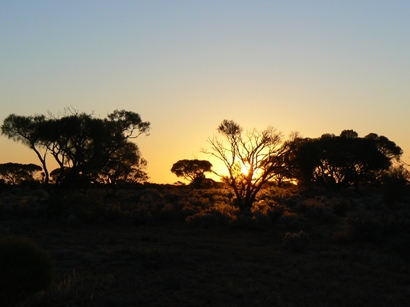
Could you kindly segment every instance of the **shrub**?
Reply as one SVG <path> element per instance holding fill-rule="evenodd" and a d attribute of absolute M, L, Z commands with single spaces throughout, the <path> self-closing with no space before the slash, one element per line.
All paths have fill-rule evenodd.
<path fill-rule="evenodd" d="M 392 207 L 395 207 L 396 203 L 402 200 L 402 199 L 405 194 L 408 187 L 407 185 L 409 177 L 409 172 L 403 167 L 398 167 L 391 170 L 382 176 L 382 189 L 384 198 L 387 204 Z"/>
<path fill-rule="evenodd" d="M 188 217 L 185 220 L 188 226 L 193 227 L 206 228 L 210 228 L 222 226 L 225 226 L 229 224 L 229 217 L 217 211 L 213 212 L 201 212 Z"/>
<path fill-rule="evenodd" d="M 334 214 L 338 216 L 343 216 L 351 209 L 353 205 L 351 200 L 350 199 L 333 197 L 329 200 L 330 204 L 333 209 Z"/>
<path fill-rule="evenodd" d="M 230 226 L 234 228 L 249 229 L 263 229 L 267 227 L 272 223 L 269 217 L 265 214 L 258 212 L 253 215 L 246 215 L 239 213 L 238 213 L 231 217 Z"/>
<path fill-rule="evenodd" d="M 327 207 L 323 203 L 316 199 L 309 199 L 305 201 L 306 207 L 306 214 L 319 222 L 324 223 L 332 222 L 336 220 L 336 216 L 331 208 Z"/>
<path fill-rule="evenodd" d="M 310 236 L 306 233 L 302 231 L 301 231 L 297 233 L 286 233 L 283 242 L 286 249 L 293 252 L 302 252 L 306 250 L 310 243 Z"/>
<path fill-rule="evenodd" d="M 371 212 L 365 212 L 354 218 L 347 219 L 348 226 L 350 229 L 353 237 L 358 240 L 378 242 L 383 241 L 388 238 L 409 233 L 410 229 L 410 219 L 404 212 L 378 211 Z"/>
<path fill-rule="evenodd" d="M 282 215 L 280 219 L 281 223 L 287 228 L 289 229 L 296 230 L 303 228 L 304 225 L 303 224 L 298 215 L 295 213 L 287 211 L 285 211 Z"/>
<path fill-rule="evenodd" d="M 52 281 L 54 269 L 53 262 L 49 254 L 38 246 L 32 241 L 26 238 L 10 236 L 0 239 L 0 306 L 13 305 L 22 300 L 37 292 L 44 290 L 49 287 Z"/>
<path fill-rule="evenodd" d="M 157 189 L 152 188 L 149 188 L 142 190 L 140 195 L 139 196 L 138 202 L 145 203 L 150 203 L 161 202 L 164 198 L 160 191 Z"/>
<path fill-rule="evenodd" d="M 151 212 L 145 208 L 141 208 L 141 209 L 134 210 L 131 215 L 132 217 L 133 222 L 137 225 L 154 225 L 155 223 L 155 219 Z"/>
<path fill-rule="evenodd" d="M 279 220 L 285 211 L 285 208 L 281 206 L 274 206 L 273 208 L 267 211 L 267 215 L 271 222 L 275 222 Z"/>
<path fill-rule="evenodd" d="M 256 219 L 254 216 L 241 214 L 237 214 L 230 222 L 230 226 L 235 228 L 250 229 L 256 226 Z"/>
<path fill-rule="evenodd" d="M 49 213 L 52 215 L 60 215 L 73 214 L 77 216 L 81 221 L 91 222 L 95 221 L 96 217 L 104 212 L 106 207 L 104 201 L 105 193 L 100 190 L 96 189 L 94 190 L 90 190 L 85 194 L 78 190 L 66 191 L 63 193 L 56 193 L 52 195 L 49 199 Z"/>

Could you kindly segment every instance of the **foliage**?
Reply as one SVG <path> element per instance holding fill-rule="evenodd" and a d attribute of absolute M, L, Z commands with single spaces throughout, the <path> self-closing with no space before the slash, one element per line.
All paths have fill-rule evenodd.
<path fill-rule="evenodd" d="M 284 238 L 283 241 L 285 248 L 293 252 L 301 252 L 305 251 L 308 247 L 311 241 L 310 236 L 306 233 L 302 231 L 295 233 L 286 233 Z"/>
<path fill-rule="evenodd" d="M 349 218 L 345 221 L 344 230 L 339 236 L 345 239 L 360 241 L 380 242 L 387 242 L 394 238 L 404 234 L 408 234 L 410 229 L 410 218 L 408 211 L 396 212 L 388 210 L 378 209 L 379 210 L 374 210 L 358 212 L 355 216 Z"/>
<path fill-rule="evenodd" d="M 316 199 L 307 199 L 304 203 L 306 207 L 306 213 L 308 216 L 313 218 L 322 223 L 328 223 L 335 222 L 336 218 L 336 216 L 333 211 L 333 210 L 330 206 L 326 206 L 323 202 L 319 201 Z"/>
<path fill-rule="evenodd" d="M 74 111 L 68 112 L 63 116 L 59 118 L 52 116 L 20 116 L 12 114 L 5 119 L 1 128 L 2 134 L 15 141 L 20 142 L 32 149 L 37 155 L 42 165 L 45 175 L 45 183 L 49 182 L 49 173 L 46 159 L 49 153 L 59 165 L 59 171 L 55 179 L 57 183 L 69 186 L 81 186 L 93 181 L 102 181 L 114 184 L 119 180 L 128 180 L 146 178 L 146 174 L 140 169 L 147 163 L 141 159 L 139 150 L 136 144 L 131 141 L 140 135 L 149 131 L 150 123 L 142 121 L 138 113 L 122 110 L 116 110 L 105 119 L 95 118 L 92 114 L 80 113 Z"/>
<path fill-rule="evenodd" d="M 0 302 L 2 306 L 10 304 L 13 305 L 20 301 L 37 292 L 44 290 L 50 286 L 53 278 L 54 267 L 53 262 L 49 254 L 38 246 L 32 241 L 28 239 L 20 237 L 5 237 L 0 240 Z"/>
<path fill-rule="evenodd" d="M 252 215 L 246 215 L 232 205 L 233 191 L 229 188 L 195 189 L 191 186 L 143 184 L 129 189 L 120 189 L 116 195 L 107 195 L 101 187 L 89 189 L 85 194 L 75 189 L 58 197 L 57 193 L 50 194 L 49 201 L 65 210 L 60 216 L 36 215 L 37 219 L 2 209 L 9 205 L 29 210 L 36 205 L 37 192 L 19 187 L 8 187 L 7 192 L 0 193 L 0 209 L 5 218 L 0 221 L 0 233 L 27 233 L 52 247 L 59 273 L 51 288 L 26 300 L 23 306 L 98 305 L 132 305 L 136 302 L 142 305 L 202 305 L 205 298 L 207 304 L 237 305 L 245 300 L 247 305 L 266 306 L 287 305 L 270 298 L 272 287 L 265 286 L 267 278 L 274 285 L 282 301 L 299 305 L 308 304 L 317 306 L 348 305 L 359 300 L 361 305 L 407 305 L 406 291 L 409 267 L 408 234 L 410 230 L 409 191 L 405 190 L 402 199 L 393 207 L 386 204 L 381 187 L 363 189 L 358 193 L 351 189 L 336 191 L 324 189 L 299 190 L 297 186 L 286 188 L 267 185 L 262 188 L 251 209 Z M 139 291 L 124 291 L 132 279 L 137 283 Z M 78 224 L 69 225 L 65 222 L 71 213 L 78 217 Z M 218 293 L 219 298 L 209 298 L 209 292 Z M 186 291 L 187 281 L 195 291 Z M 341 278 L 329 283 L 335 275 Z M 239 275 L 245 283 L 237 282 Z M 303 253 L 303 257 L 290 253 Z M 294 296 L 302 290 L 304 295 Z M 393 283 L 383 283 L 387 279 Z M 237 295 L 232 300 L 231 293 Z"/>
<path fill-rule="evenodd" d="M 232 188 L 236 198 L 233 205 L 245 213 L 249 213 L 257 195 L 265 183 L 277 176 L 286 172 L 286 167 L 282 158 L 285 151 L 285 147 L 280 146 L 282 139 L 281 134 L 271 127 L 261 131 L 254 130 L 244 133 L 242 128 L 235 122 L 231 120 L 225 120 L 218 126 L 218 132 L 223 136 L 227 143 L 225 143 L 216 137 L 208 140 L 212 148 L 206 152 L 222 161 L 228 172 L 227 176 L 221 176 L 223 181 Z"/>
<path fill-rule="evenodd" d="M 196 187 L 200 187 L 202 182 L 205 177 L 204 172 L 211 172 L 212 165 L 209 161 L 205 160 L 197 160 L 199 159 L 189 160 L 185 159 L 177 161 L 172 167 L 170 172 L 174 173 L 177 177 L 182 177 L 187 180 L 190 180 Z"/>
<path fill-rule="evenodd" d="M 44 115 L 28 116 L 21 116 L 12 114 L 5 118 L 1 127 L 1 134 L 16 142 L 19 142 L 33 150 L 40 161 L 45 174 L 45 182 L 48 183 L 49 179 L 49 175 L 47 167 L 46 158 L 48 152 L 47 149 L 47 143 L 41 132 L 45 130 L 40 128 L 45 125 L 47 120 Z"/>
<path fill-rule="evenodd" d="M 227 215 L 221 212 L 216 210 L 211 210 L 213 211 L 205 212 L 202 211 L 186 218 L 186 222 L 188 226 L 193 227 L 207 228 L 211 228 L 223 226 L 228 226 L 230 221 L 230 216 Z"/>
<path fill-rule="evenodd" d="M 39 166 L 34 164 L 6 163 L 3 163 L 5 164 L 0 164 L 0 179 L 5 181 L 4 183 L 12 185 L 18 185 L 26 181 L 31 181 L 35 180 L 35 175 L 43 169 Z"/>
<path fill-rule="evenodd" d="M 289 211 L 284 211 L 280 218 L 280 222 L 287 228 L 285 229 L 298 230 L 299 230 L 303 228 L 304 226 L 304 224 L 300 216 L 296 213 Z"/>
<path fill-rule="evenodd" d="M 345 130 L 338 136 L 330 134 L 325 134 L 318 138 L 297 138 L 293 141 L 292 150 L 288 152 L 289 155 L 288 160 L 294 170 L 293 175 L 298 180 L 299 184 L 307 186 L 313 184 L 330 188 L 338 188 L 352 186 L 358 188 L 360 184 L 374 183 L 378 178 L 380 171 L 387 170 L 392 163 L 393 159 L 399 160 L 403 150 L 393 142 L 382 136 L 372 133 L 362 138 L 358 137 L 357 133 L 352 130 Z"/>
<path fill-rule="evenodd" d="M 381 178 L 382 188 L 385 200 L 390 206 L 394 206 L 398 201 L 402 200 L 403 197 L 406 191 L 409 187 L 408 185 L 410 177 L 409 171 L 402 165 L 396 165 L 398 166 L 392 167 L 383 174 Z"/>
<path fill-rule="evenodd" d="M 91 222 L 95 222 L 104 218 L 109 212 L 109 207 L 106 206 L 104 200 L 105 192 L 99 189 L 89 189 L 86 194 L 78 190 L 61 191 L 60 193 L 54 193 L 49 197 L 48 202 L 49 206 L 48 211 L 48 215 L 60 216 L 64 216 L 66 217 L 72 214 L 76 216 L 80 221 Z M 115 216 L 110 217 L 115 219 Z"/>

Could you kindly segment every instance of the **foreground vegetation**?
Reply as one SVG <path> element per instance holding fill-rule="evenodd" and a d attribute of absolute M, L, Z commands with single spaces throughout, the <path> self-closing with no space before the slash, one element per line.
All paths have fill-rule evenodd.
<path fill-rule="evenodd" d="M 295 187 L 282 188 L 272 187 L 263 189 L 250 215 L 244 215 L 232 206 L 233 194 L 227 189 L 194 189 L 187 187 L 146 185 L 136 189 L 120 190 L 115 197 L 100 190 L 89 189 L 86 194 L 76 190 L 56 192 L 50 195 L 42 190 L 32 190 L 25 188 L 7 188 L 0 192 L 0 238 L 7 238 L 11 236 L 28 238 L 50 255 L 54 263 L 54 279 L 48 289 L 21 298 L 20 306 L 206 306 L 210 305 L 223 306 L 406 306 L 410 295 L 410 252 L 408 243 L 410 238 L 410 192 L 405 189 L 399 202 L 387 202 L 379 189 L 357 192 L 349 190 L 331 193 L 324 190 L 299 190 Z M 2 280 L 12 277 L 1 276 Z"/>

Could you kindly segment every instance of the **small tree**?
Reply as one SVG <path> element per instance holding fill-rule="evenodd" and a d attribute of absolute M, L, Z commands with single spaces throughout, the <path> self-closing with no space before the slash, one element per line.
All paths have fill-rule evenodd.
<path fill-rule="evenodd" d="M 234 206 L 240 209 L 242 213 L 249 214 L 258 193 L 264 184 L 268 181 L 279 175 L 284 174 L 287 170 L 283 157 L 286 150 L 286 146 L 282 146 L 282 139 L 281 134 L 271 127 L 262 131 L 252 130 L 244 133 L 242 128 L 235 122 L 231 120 L 223 120 L 217 130 L 224 138 L 226 143 L 215 137 L 208 139 L 208 141 L 211 146 L 210 151 L 204 151 L 222 161 L 228 172 L 226 176 L 220 175 L 223 181 L 232 188 L 236 197 L 234 201 Z"/>
<path fill-rule="evenodd" d="M 202 182 L 205 177 L 204 172 L 212 172 L 212 165 L 209 161 L 205 160 L 201 160 L 193 159 L 195 160 L 190 160 L 184 159 L 186 160 L 180 160 L 174 164 L 170 171 L 179 177 L 182 177 L 187 180 L 190 180 L 192 184 L 196 186 L 200 186 Z"/>
<path fill-rule="evenodd" d="M 33 164 L 8 163 L 4 164 L 0 164 L 0 179 L 3 179 L 5 183 L 12 185 L 17 185 L 27 181 L 35 180 L 35 174 L 43 170 L 40 166 Z"/>

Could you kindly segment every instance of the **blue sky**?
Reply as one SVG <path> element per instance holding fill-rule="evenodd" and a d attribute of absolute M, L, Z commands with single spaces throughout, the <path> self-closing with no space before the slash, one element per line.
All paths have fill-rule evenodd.
<path fill-rule="evenodd" d="M 148 172 L 153 183 L 175 182 L 178 178 L 169 171 L 173 163 L 181 159 L 208 158 L 200 152 L 223 119 L 234 119 L 246 128 L 264 128 L 271 125 L 286 134 L 297 130 L 304 136 L 317 137 L 324 133 L 339 133 L 344 129 L 355 129 L 361 137 L 371 132 L 387 136 L 404 149 L 403 160 L 410 162 L 409 120 L 410 110 L 410 1 L 124 1 L 0 1 L 0 122 L 11 113 L 23 115 L 62 113 L 66 106 L 103 117 L 117 108 L 136 112 L 152 124 L 151 135 L 136 140 L 149 164 Z M 37 162 L 35 155 L 23 146 L 0 137 L 0 162 Z"/>

